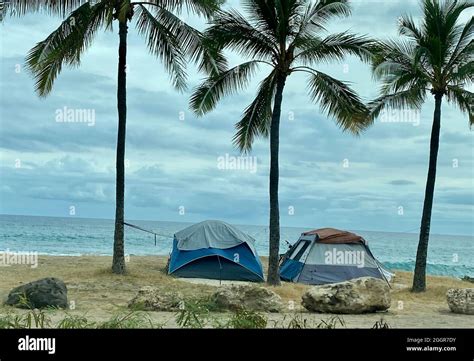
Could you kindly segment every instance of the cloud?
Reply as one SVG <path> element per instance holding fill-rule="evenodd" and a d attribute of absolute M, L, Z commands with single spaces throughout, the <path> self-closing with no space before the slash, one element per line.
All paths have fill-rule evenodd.
<path fill-rule="evenodd" d="M 22 66 L 27 51 L 58 25 L 59 18 L 29 16 L 9 20 L 2 25 L 9 36 L 2 39 L 0 98 L 0 173 L 0 212 L 59 216 L 68 215 L 69 207 L 74 204 L 80 217 L 114 218 L 115 152 L 117 130 L 116 87 L 117 32 L 99 33 L 93 45 L 86 53 L 79 68 L 63 68 L 49 97 L 40 100 L 34 92 L 34 81 Z M 192 222 L 209 218 L 244 224 L 268 224 L 269 139 L 257 139 L 250 155 L 257 158 L 257 171 L 219 169 L 217 159 L 224 155 L 240 156 L 232 143 L 236 123 L 255 95 L 259 81 L 269 72 L 263 66 L 246 89 L 233 96 L 224 98 L 214 111 L 202 117 L 193 116 L 188 107 L 189 94 L 202 77 L 192 65 L 188 70 L 190 83 L 187 92 L 180 93 L 171 88 L 168 77 L 159 61 L 148 53 L 144 40 L 131 28 L 129 39 L 128 106 L 126 156 L 126 218 L 131 219 L 154 219 Z M 358 229 L 408 230 L 419 226 L 428 164 L 430 136 L 434 104 L 430 94 L 420 112 L 412 112 L 419 122 L 377 122 L 359 137 L 346 133 L 308 97 L 305 76 L 293 75 L 288 79 L 283 98 L 280 143 L 280 205 L 282 226 L 327 227 Z M 467 118 L 451 105 L 444 103 L 432 231 L 444 233 L 472 233 L 472 136 L 466 124 Z M 353 1 L 353 16 L 330 24 L 328 30 L 340 32 L 346 30 L 383 38 L 396 36 L 396 19 L 403 12 L 421 14 L 416 1 Z M 350 82 L 366 101 L 377 95 L 378 86 L 371 77 L 369 66 L 349 56 L 343 62 L 317 65 L 318 70 Z M 94 109 L 95 119 L 93 127 L 81 122 L 63 123 L 55 121 L 56 111 L 65 108 Z M 191 18 L 193 23 L 202 28 L 204 21 Z M 227 4 L 241 9 L 238 0 Z M 231 62 L 239 62 L 240 58 L 232 55 Z"/>
<path fill-rule="evenodd" d="M 395 180 L 388 182 L 389 184 L 399 186 L 403 186 L 416 184 L 417 183 L 409 180 L 405 180 L 401 179 L 402 180 Z"/>

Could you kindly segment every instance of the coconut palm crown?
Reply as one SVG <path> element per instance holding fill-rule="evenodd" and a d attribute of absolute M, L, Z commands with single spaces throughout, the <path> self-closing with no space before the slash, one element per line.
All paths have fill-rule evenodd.
<path fill-rule="evenodd" d="M 357 134 L 368 125 L 367 109 L 355 91 L 351 89 L 348 83 L 339 80 L 317 69 L 318 64 L 342 61 L 346 55 L 355 55 L 365 61 L 371 60 L 371 42 L 367 37 L 345 32 L 329 34 L 325 27 L 331 19 L 346 17 L 351 13 L 347 0 L 321 0 L 317 1 L 301 0 L 243 0 L 242 5 L 246 16 L 235 10 L 219 11 L 213 18 L 209 28 L 203 35 L 220 50 L 232 50 L 246 60 L 240 64 L 225 71 L 209 76 L 195 91 L 191 98 L 190 107 L 200 116 L 212 110 L 222 97 L 243 90 L 260 67 L 266 67 L 269 71 L 258 87 L 256 97 L 245 110 L 241 119 L 236 125 L 234 144 L 243 152 L 250 151 L 256 137 L 270 137 L 270 252 L 268 282 L 272 284 L 279 284 L 278 266 L 279 241 L 278 177 L 279 129 L 283 90 L 288 77 L 294 73 L 299 72 L 307 74 L 307 91 L 311 99 L 320 105 L 323 111 L 333 118 L 341 128 Z"/>
<path fill-rule="evenodd" d="M 429 165 L 416 260 L 412 291 L 418 292 L 426 290 L 426 267 L 428 246 L 435 182 L 440 133 L 441 107 L 444 98 L 467 115 L 470 126 L 474 125 L 474 93 L 468 90 L 472 85 L 474 74 L 474 45 L 473 41 L 474 21 L 472 15 L 465 24 L 460 22 L 461 15 L 474 6 L 473 1 L 451 1 L 421 0 L 423 18 L 419 25 L 410 15 L 400 17 L 398 29 L 401 38 L 379 42 L 373 63 L 373 75 L 382 82 L 380 96 L 369 104 L 371 120 L 376 119 L 386 108 L 403 109 L 419 109 L 430 94 L 434 97 L 435 105 L 431 136 Z"/>
<path fill-rule="evenodd" d="M 118 23 L 119 46 L 118 51 L 117 93 L 118 127 L 116 161 L 116 199 L 114 245 L 112 268 L 113 272 L 119 274 L 125 273 L 124 240 L 125 147 L 127 110 L 126 93 L 126 72 L 128 24 L 134 20 L 138 31 L 143 36 L 151 53 L 160 59 L 170 76 L 172 84 L 175 88 L 181 91 L 186 88 L 186 62 L 190 59 L 198 63 L 198 68 L 210 74 L 221 71 L 226 68 L 225 61 L 209 46 L 205 46 L 205 41 L 200 32 L 188 25 L 178 17 L 183 9 L 209 18 L 218 8 L 221 0 L 149 0 L 145 1 L 117 0 L 100 0 L 94 1 L 72 0 L 11 0 L 1 8 L 2 21 L 6 14 L 21 15 L 32 12 L 46 13 L 65 17 L 64 21 L 44 40 L 38 43 L 27 55 L 26 64 L 36 80 L 36 91 L 42 98 L 51 92 L 55 80 L 64 66 L 76 67 L 80 65 L 82 55 L 92 45 L 94 37 L 100 29 L 111 30 L 114 22 Z"/>

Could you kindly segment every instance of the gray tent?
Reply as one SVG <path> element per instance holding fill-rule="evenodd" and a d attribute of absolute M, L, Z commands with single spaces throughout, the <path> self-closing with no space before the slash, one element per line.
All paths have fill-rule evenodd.
<path fill-rule="evenodd" d="M 206 248 L 226 249 L 234 247 L 244 243 L 251 249 L 254 254 L 256 254 L 254 243 L 256 241 L 250 236 L 231 225 L 222 221 L 212 220 L 197 223 L 180 231 L 175 234 L 175 239 L 178 241 L 177 246 L 179 250 L 194 250 Z"/>
<path fill-rule="evenodd" d="M 283 280 L 308 284 L 323 284 L 340 282 L 356 278 L 368 276 L 388 280 L 393 276 L 389 271 L 385 270 L 372 254 L 365 239 L 356 234 L 331 228 L 324 228 L 303 233 L 298 240 L 285 255 L 280 267 L 280 276 Z"/>

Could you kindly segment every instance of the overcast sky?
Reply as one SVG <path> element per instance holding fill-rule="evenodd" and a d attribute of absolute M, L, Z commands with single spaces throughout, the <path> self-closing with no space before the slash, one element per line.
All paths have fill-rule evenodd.
<path fill-rule="evenodd" d="M 117 31 L 100 33 L 84 56 L 80 68 L 64 68 L 48 98 L 40 100 L 34 92 L 34 81 L 22 66 L 26 53 L 60 24 L 59 18 L 34 15 L 16 19 L 9 18 L 1 25 L 0 122 L 0 214 L 68 216 L 73 206 L 77 217 L 113 218 L 115 189 L 116 103 Z M 249 87 L 238 95 L 227 98 L 212 113 L 200 118 L 193 116 L 187 105 L 190 92 L 203 76 L 189 67 L 189 91 L 182 95 L 171 88 L 162 64 L 148 53 L 144 40 L 137 32 L 133 24 L 130 28 L 128 56 L 128 114 L 126 156 L 126 218 L 192 222 L 208 219 L 220 219 L 237 224 L 268 224 L 268 201 L 269 145 L 267 139 L 257 140 L 251 154 L 257 161 L 257 169 L 229 170 L 219 166 L 219 157 L 240 155 L 231 144 L 235 124 L 244 109 L 252 100 L 259 82 L 269 70 L 262 67 Z M 280 142 L 280 202 L 282 226 L 323 227 L 327 226 L 363 230 L 411 231 L 419 228 L 428 162 L 430 133 L 434 103 L 430 96 L 418 117 L 412 111 L 413 123 L 378 122 L 358 138 L 343 132 L 307 97 L 305 76 L 291 75 L 284 93 Z M 432 224 L 432 232 L 451 234 L 473 234 L 473 133 L 469 130 L 468 117 L 446 102 L 442 109 L 441 140 Z M 353 14 L 350 18 L 333 21 L 329 29 L 337 32 L 346 30 L 381 38 L 396 37 L 396 18 L 406 12 L 420 16 L 419 6 L 415 1 L 359 1 L 353 2 Z M 377 94 L 377 84 L 372 80 L 369 67 L 354 58 L 347 58 L 345 62 L 318 67 L 338 79 L 350 81 L 366 102 Z M 57 122 L 57 113 L 64 109 L 90 109 L 95 111 L 95 124 Z M 202 30 L 204 21 L 189 17 L 189 22 Z M 241 9 L 238 1 L 233 0 L 226 5 Z M 240 60 L 231 54 L 231 64 Z"/>

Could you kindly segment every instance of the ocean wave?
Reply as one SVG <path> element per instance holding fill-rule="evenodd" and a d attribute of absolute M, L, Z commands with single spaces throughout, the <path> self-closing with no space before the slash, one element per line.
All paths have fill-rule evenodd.
<path fill-rule="evenodd" d="M 427 269 L 426 267 L 427 274 L 433 275 L 448 276 L 461 277 L 466 276 L 474 277 L 474 268 L 464 265 L 445 264 L 435 263 L 427 263 Z M 382 262 L 384 266 L 390 270 L 414 271 L 415 265 L 415 261 L 406 261 L 404 262 Z"/>

